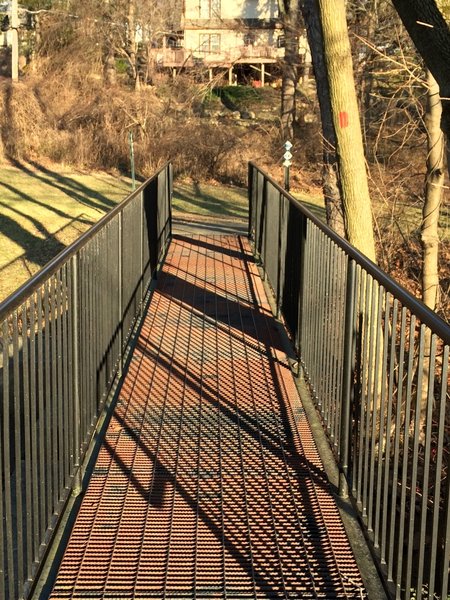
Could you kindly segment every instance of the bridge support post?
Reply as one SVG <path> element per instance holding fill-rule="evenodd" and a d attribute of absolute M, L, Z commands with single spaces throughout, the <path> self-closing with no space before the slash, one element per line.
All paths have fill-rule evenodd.
<path fill-rule="evenodd" d="M 79 383 L 80 385 L 79 356 L 79 316 L 78 293 L 78 256 L 76 253 L 72 258 L 72 271 L 71 286 L 72 308 L 72 389 L 74 408 L 74 465 L 75 477 L 73 483 L 73 495 L 79 495 L 82 490 L 81 449 L 81 401 Z"/>
<path fill-rule="evenodd" d="M 117 300 L 118 302 L 119 324 L 119 359 L 118 376 L 121 377 L 123 373 L 124 361 L 124 333 L 123 329 L 124 325 L 123 294 L 123 214 L 121 211 L 118 216 L 118 296 Z"/>
<path fill-rule="evenodd" d="M 351 441 L 351 432 L 350 423 L 351 407 L 354 397 L 354 392 L 353 377 L 355 365 L 355 314 L 356 266 L 356 262 L 349 259 L 347 269 L 344 342 L 344 351 L 343 386 L 341 404 L 340 439 L 340 463 L 339 486 L 339 496 L 343 498 L 348 498 L 348 477 Z"/>

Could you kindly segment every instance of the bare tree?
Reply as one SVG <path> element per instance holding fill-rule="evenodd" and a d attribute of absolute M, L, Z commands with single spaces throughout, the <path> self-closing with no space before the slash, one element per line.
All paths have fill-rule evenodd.
<path fill-rule="evenodd" d="M 428 90 L 428 101 L 425 119 L 427 134 L 427 144 L 428 148 L 426 188 L 423 209 L 423 219 L 421 231 L 421 237 L 423 249 L 422 290 L 423 302 L 434 311 L 438 303 L 439 291 L 438 259 L 439 255 L 439 237 L 438 232 L 439 214 L 443 193 L 445 166 L 444 155 L 445 147 L 444 136 L 440 128 L 440 123 L 442 112 L 442 105 L 439 94 L 439 86 L 429 70 L 427 74 Z"/>
<path fill-rule="evenodd" d="M 447 144 L 450 132 L 450 72 L 448 68 L 450 61 L 450 29 L 442 13 L 435 0 L 391 0 L 426 65 L 439 85 L 442 108 L 441 126 L 442 130 L 447 137 Z M 447 155 L 450 150 L 447 145 Z M 449 161 L 447 159 L 448 167 L 450 167 Z"/>
<path fill-rule="evenodd" d="M 304 0 L 302 4 L 302 12 L 306 28 L 308 41 L 311 52 L 314 70 L 321 117 L 323 140 L 323 185 L 327 222 L 336 232 L 345 238 L 345 227 L 342 202 L 338 174 L 338 165 L 336 151 L 336 134 L 333 121 L 327 72 L 325 60 L 323 34 L 318 0 Z"/>
<path fill-rule="evenodd" d="M 285 54 L 282 65 L 282 88 L 281 111 L 281 126 L 284 139 L 293 139 L 294 133 L 294 124 L 296 120 L 296 91 L 299 78 L 299 0 L 278 0 L 279 10 L 281 21 L 284 29 L 285 47 Z"/>

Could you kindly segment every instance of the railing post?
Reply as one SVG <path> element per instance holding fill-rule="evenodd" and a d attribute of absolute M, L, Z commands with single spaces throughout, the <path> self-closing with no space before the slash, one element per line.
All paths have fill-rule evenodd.
<path fill-rule="evenodd" d="M 169 236 L 172 237 L 172 209 L 173 187 L 173 165 L 170 163 L 168 166 L 168 180 L 169 186 L 168 193 L 168 197 L 167 202 L 168 200 L 169 223 Z"/>
<path fill-rule="evenodd" d="M 350 442 L 350 414 L 354 388 L 353 383 L 353 376 L 355 364 L 355 335 L 354 328 L 355 306 L 356 272 L 356 264 L 355 260 L 349 258 L 347 269 L 345 314 L 344 345 L 343 384 L 341 404 L 340 443 L 340 464 L 339 487 L 339 496 L 343 498 L 348 498 L 348 475 Z"/>
<path fill-rule="evenodd" d="M 263 230 L 262 235 L 261 245 L 262 255 L 262 269 L 263 267 L 262 279 L 264 282 L 267 281 L 267 228 L 268 230 L 267 221 L 268 199 L 267 180 L 264 176 L 263 187 L 262 200 L 261 213 L 260 219 L 262 219 Z M 264 215 L 262 215 L 262 212 L 264 206 Z"/>
<path fill-rule="evenodd" d="M 300 376 L 301 368 L 301 362 L 303 350 L 302 337 L 304 322 L 303 323 L 304 307 L 304 288 L 306 261 L 306 256 L 308 223 L 306 217 L 300 212 L 299 243 L 298 251 L 300 256 L 299 273 L 299 280 L 297 300 L 297 328 L 295 340 L 295 347 L 297 354 L 297 362 L 296 377 Z"/>
<path fill-rule="evenodd" d="M 141 317 L 143 316 L 144 306 L 144 296 L 145 292 L 144 285 L 144 198 L 142 190 L 139 195 L 139 204 L 140 212 L 139 216 L 140 238 L 140 296 L 139 300 L 140 304 L 140 309 L 139 313 Z"/>
<path fill-rule="evenodd" d="M 252 239 L 253 212 L 253 166 L 249 161 L 248 166 L 248 203 L 249 201 L 248 210 L 248 235 L 249 239 Z"/>
<path fill-rule="evenodd" d="M 118 326 L 119 340 L 119 357 L 118 376 L 121 377 L 123 372 L 123 359 L 124 355 L 123 346 L 123 322 L 124 318 L 123 311 L 123 212 L 121 211 L 118 215 L 118 308 L 119 322 Z"/>
<path fill-rule="evenodd" d="M 279 194 L 278 228 L 278 236 L 277 259 L 277 282 L 276 305 L 276 315 L 277 319 L 281 318 L 282 297 L 281 288 L 282 284 L 284 284 L 284 277 L 282 277 L 282 271 L 285 271 L 282 267 L 283 232 L 283 228 L 284 206 L 283 196 L 281 192 Z"/>
<path fill-rule="evenodd" d="M 78 255 L 76 252 L 71 259 L 72 263 L 71 293 L 72 299 L 72 366 L 74 417 L 74 447 L 75 445 L 74 465 L 75 475 L 73 485 L 73 491 L 74 495 L 79 495 L 82 490 L 81 451 L 81 410 L 80 381 L 79 360 L 80 356 L 79 339 L 79 314 L 78 291 Z"/>

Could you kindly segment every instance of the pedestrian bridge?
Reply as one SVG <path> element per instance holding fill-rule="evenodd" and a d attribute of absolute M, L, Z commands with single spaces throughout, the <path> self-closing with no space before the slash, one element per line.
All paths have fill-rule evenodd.
<path fill-rule="evenodd" d="M 172 175 L 168 164 L 0 306 L 1 379 L 0 598 L 29 598 L 290 599 L 313 598 L 447 598 L 450 537 L 448 466 L 448 376 L 450 327 L 323 224 L 253 164 L 249 168 L 249 235 L 219 235 L 172 231 L 171 211 Z M 380 586 L 373 564 L 377 566 L 385 587 Z"/>

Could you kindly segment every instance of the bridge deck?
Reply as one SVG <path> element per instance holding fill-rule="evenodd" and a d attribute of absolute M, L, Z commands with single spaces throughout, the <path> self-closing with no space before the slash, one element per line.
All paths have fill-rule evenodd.
<path fill-rule="evenodd" d="M 298 396 L 258 272 L 245 237 L 177 236 L 172 243 L 114 411 L 55 582 L 51 598 L 230 598 L 359 598 L 367 596 Z"/>

